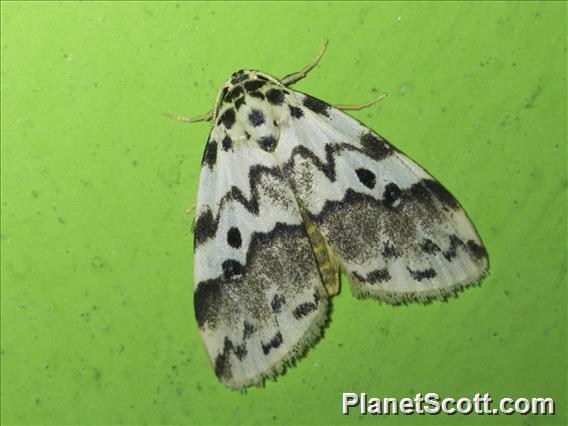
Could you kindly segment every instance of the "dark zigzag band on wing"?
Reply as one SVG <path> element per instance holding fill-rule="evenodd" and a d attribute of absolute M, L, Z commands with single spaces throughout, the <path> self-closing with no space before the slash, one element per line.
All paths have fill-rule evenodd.
<path fill-rule="evenodd" d="M 390 156 L 398 151 L 384 139 L 373 134 L 369 133 L 364 133 L 360 139 L 363 149 L 347 143 L 340 143 L 328 144 L 325 146 L 326 158 L 325 163 L 315 154 L 305 146 L 301 145 L 296 146 L 292 151 L 288 160 L 284 165 L 284 170 L 286 174 L 292 173 L 297 156 L 311 161 L 317 169 L 321 171 L 332 182 L 336 180 L 335 158 L 345 151 L 357 152 L 365 155 L 376 161 L 380 161 Z"/>
<path fill-rule="evenodd" d="M 354 234 L 333 242 L 340 257 L 349 259 L 356 263 L 362 264 L 381 252 L 385 260 L 404 254 L 406 248 L 419 244 L 422 251 L 427 254 L 440 253 L 449 263 L 456 257 L 458 249 L 463 249 L 477 264 L 487 257 L 485 248 L 473 240 L 463 241 L 458 235 L 452 234 L 446 235 L 447 249 L 440 248 L 446 244 L 443 240 L 435 242 L 428 238 L 421 242 L 416 241 L 417 227 L 422 227 L 426 232 L 445 222 L 445 215 L 440 215 L 441 211 L 451 212 L 462 208 L 457 201 L 439 182 L 424 178 L 405 189 L 401 189 L 393 183 L 387 185 L 383 198 L 379 200 L 371 196 L 349 189 L 342 200 L 326 202 L 320 213 L 314 215 L 308 212 L 309 216 L 323 232 L 333 235 L 344 235 L 345 229 L 351 229 Z M 388 270 L 380 269 L 368 273 L 366 277 L 360 275 L 355 278 L 375 284 L 391 279 Z M 409 270 L 410 277 L 418 281 L 435 277 L 429 270 L 419 271 Z M 378 242 L 388 240 L 383 249 L 362 242 L 369 241 Z"/>
<path fill-rule="evenodd" d="M 209 239 L 216 235 L 217 230 L 224 205 L 228 202 L 234 201 L 240 203 L 247 211 L 258 217 L 259 201 L 259 187 L 262 183 L 262 176 L 268 175 L 280 180 L 284 179 L 281 170 L 276 167 L 272 168 L 260 165 L 250 166 L 249 175 L 249 186 L 251 190 L 251 195 L 249 200 L 238 187 L 234 186 L 220 199 L 218 206 L 217 213 L 215 217 L 209 208 L 202 212 L 196 220 L 194 230 L 194 247 L 196 248 Z"/>
<path fill-rule="evenodd" d="M 278 282 L 282 288 L 289 288 L 291 284 L 278 277 L 292 273 L 296 278 L 318 270 L 315 262 L 306 262 L 305 255 L 298 257 L 298 250 L 295 246 L 301 240 L 305 245 L 306 253 L 311 253 L 308 236 L 304 224 L 290 225 L 277 222 L 273 230 L 268 233 L 253 233 L 247 252 L 245 266 L 232 259 L 225 260 L 224 265 L 232 265 L 223 267 L 223 274 L 218 277 L 197 283 L 194 298 L 195 314 L 199 327 L 206 325 L 212 329 L 216 328 L 220 310 L 231 310 L 231 306 L 235 302 L 221 300 L 224 292 L 233 292 L 238 293 L 241 300 L 251 301 L 250 306 L 233 306 L 237 310 L 241 309 L 245 310 L 255 317 L 263 317 L 274 312 L 272 307 L 259 302 L 264 295 L 263 291 L 270 284 L 264 277 L 271 276 L 273 282 Z M 276 241 L 279 245 L 278 250 L 274 249 L 273 257 L 264 254 L 262 260 L 257 257 L 270 245 L 274 245 Z M 277 264 L 283 259 L 290 263 L 284 267 Z M 276 311 L 281 307 L 279 303 L 274 303 Z M 292 264 L 297 269 L 296 271 L 291 270 Z M 280 303 L 285 297 L 277 298 Z M 290 257 L 298 258 L 291 262 Z M 259 268 L 256 273 L 254 267 Z M 257 265 L 254 260 L 259 260 Z"/>
<path fill-rule="evenodd" d="M 200 214 L 195 223 L 194 236 L 194 247 L 196 248 L 209 239 L 215 236 L 224 205 L 230 201 L 235 201 L 241 204 L 247 211 L 256 216 L 258 215 L 259 187 L 262 181 L 262 176 L 266 174 L 281 180 L 285 179 L 280 169 L 276 167 L 272 168 L 256 164 L 249 169 L 249 186 L 251 190 L 250 200 L 246 197 L 238 187 L 234 186 L 222 197 L 215 218 L 209 208 Z M 292 173 L 297 156 L 308 159 L 331 181 L 335 181 L 335 157 L 345 151 L 359 152 L 379 161 L 389 156 L 397 151 L 384 140 L 376 137 L 370 133 L 364 133 L 361 138 L 364 149 L 362 150 L 352 145 L 346 143 L 326 145 L 326 163 L 322 162 L 316 155 L 304 146 L 298 146 L 294 148 L 290 157 L 284 166 L 286 173 Z M 428 189 L 447 205 L 453 208 L 457 208 L 459 204 L 451 194 L 437 182 L 433 180 L 425 180 Z M 385 204 L 393 204 L 398 199 L 401 190 L 394 184 L 389 184 L 384 194 Z"/>
<path fill-rule="evenodd" d="M 296 155 L 309 160 L 333 182 L 336 176 L 335 167 L 335 157 L 345 151 L 359 152 L 377 161 L 388 157 L 398 151 L 382 138 L 370 133 L 364 133 L 361 137 L 362 149 L 346 143 L 332 144 L 325 145 L 326 161 L 322 162 L 316 155 L 307 148 L 300 145 L 294 148 L 289 159 L 283 167 L 289 172 L 294 168 Z M 261 181 L 261 176 L 265 173 L 282 180 L 283 176 L 279 168 L 270 168 L 259 165 L 250 168 L 249 175 L 249 185 L 251 189 L 251 196 L 248 200 L 239 188 L 235 186 L 221 198 L 216 216 L 214 218 L 210 208 L 200 214 L 195 223 L 194 246 L 197 247 L 216 234 L 220 217 L 224 204 L 229 201 L 236 201 L 243 205 L 251 214 L 258 215 L 258 186 Z M 203 162 L 211 168 L 214 163 L 211 152 L 216 149 L 217 143 L 211 140 L 205 151 Z"/>
<path fill-rule="evenodd" d="M 347 143 L 327 144 L 325 148 L 326 154 L 326 161 L 322 162 L 314 153 L 304 146 L 299 145 L 293 149 L 289 159 L 284 166 L 284 170 L 290 173 L 294 166 L 296 156 L 308 159 L 333 182 L 336 176 L 335 167 L 335 157 L 345 151 L 359 152 L 377 161 L 384 159 L 398 151 L 383 138 L 366 131 L 360 138 L 363 150 Z M 229 201 L 236 201 L 243 205 L 251 214 L 258 215 L 258 186 L 261 181 L 262 174 L 266 173 L 281 180 L 285 179 L 279 168 L 271 168 L 259 165 L 255 165 L 249 169 L 249 185 L 251 189 L 251 196 L 248 200 L 239 188 L 234 186 L 221 198 L 216 216 L 214 218 L 210 209 L 202 212 L 195 222 L 194 247 L 197 247 L 209 239 L 215 236 L 224 204 Z M 210 141 L 206 147 L 203 162 L 212 168 L 214 164 L 212 151 L 216 149 L 217 145 L 215 141 Z"/>

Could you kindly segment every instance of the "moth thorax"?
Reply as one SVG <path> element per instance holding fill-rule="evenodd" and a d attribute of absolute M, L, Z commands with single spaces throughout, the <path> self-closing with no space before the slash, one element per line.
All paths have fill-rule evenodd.
<path fill-rule="evenodd" d="M 263 108 L 259 105 L 240 109 L 237 114 L 238 119 L 237 122 L 242 123 L 242 127 L 244 132 L 244 139 L 257 144 L 263 150 L 267 152 L 273 152 L 277 147 L 280 136 L 280 130 L 276 116 L 271 108 Z"/>

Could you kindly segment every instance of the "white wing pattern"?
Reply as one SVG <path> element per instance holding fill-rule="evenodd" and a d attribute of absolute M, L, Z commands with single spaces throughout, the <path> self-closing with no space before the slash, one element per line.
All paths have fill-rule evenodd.
<path fill-rule="evenodd" d="M 344 113 L 315 98 L 292 90 L 264 73 L 243 70 L 234 74 L 223 88 L 218 100 L 212 131 L 205 149 L 200 177 L 195 226 L 195 314 L 205 346 L 219 379 L 228 386 L 239 389 L 274 376 L 307 349 L 319 335 L 327 314 L 328 297 L 338 291 L 340 271 L 347 275 L 355 296 L 371 296 L 393 303 L 444 297 L 480 280 L 488 269 L 487 253 L 472 224 L 455 198 L 420 167 L 375 133 Z"/>

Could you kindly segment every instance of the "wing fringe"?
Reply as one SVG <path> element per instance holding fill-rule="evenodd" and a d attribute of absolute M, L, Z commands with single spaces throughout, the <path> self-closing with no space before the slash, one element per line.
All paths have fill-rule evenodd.
<path fill-rule="evenodd" d="M 321 306 L 309 327 L 299 340 L 293 346 L 281 359 L 256 376 L 250 379 L 237 384 L 225 384 L 229 387 L 242 393 L 246 393 L 246 388 L 251 386 L 260 387 L 264 387 L 267 379 L 269 379 L 275 382 L 277 376 L 284 374 L 288 367 L 294 366 L 296 362 L 306 355 L 311 346 L 313 345 L 323 337 L 324 331 L 329 321 L 329 313 L 331 309 L 329 302 L 327 298 L 322 298 L 320 302 Z"/>

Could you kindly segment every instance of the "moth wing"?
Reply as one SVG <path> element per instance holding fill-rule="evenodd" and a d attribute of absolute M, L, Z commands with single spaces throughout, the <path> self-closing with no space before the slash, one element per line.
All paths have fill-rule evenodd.
<path fill-rule="evenodd" d="M 217 376 L 227 386 L 238 389 L 264 380 L 277 374 L 318 336 L 326 318 L 327 299 L 297 202 L 273 156 L 248 143 L 229 146 L 223 126 L 215 126 L 205 150 L 200 176 L 194 235 L 194 281 L 195 285 L 194 302 L 196 317 L 202 339 Z"/>
<path fill-rule="evenodd" d="M 290 117 L 281 124 L 281 136 L 277 153 L 284 172 L 302 209 L 316 227 L 343 271 L 347 274 L 354 294 L 358 296 L 373 296 L 394 303 L 415 299 L 422 300 L 445 296 L 480 280 L 486 272 L 488 263 L 486 251 L 473 225 L 456 199 L 421 167 L 392 146 L 384 139 L 346 114 L 315 98 L 290 90 L 287 99 L 290 110 Z"/>

